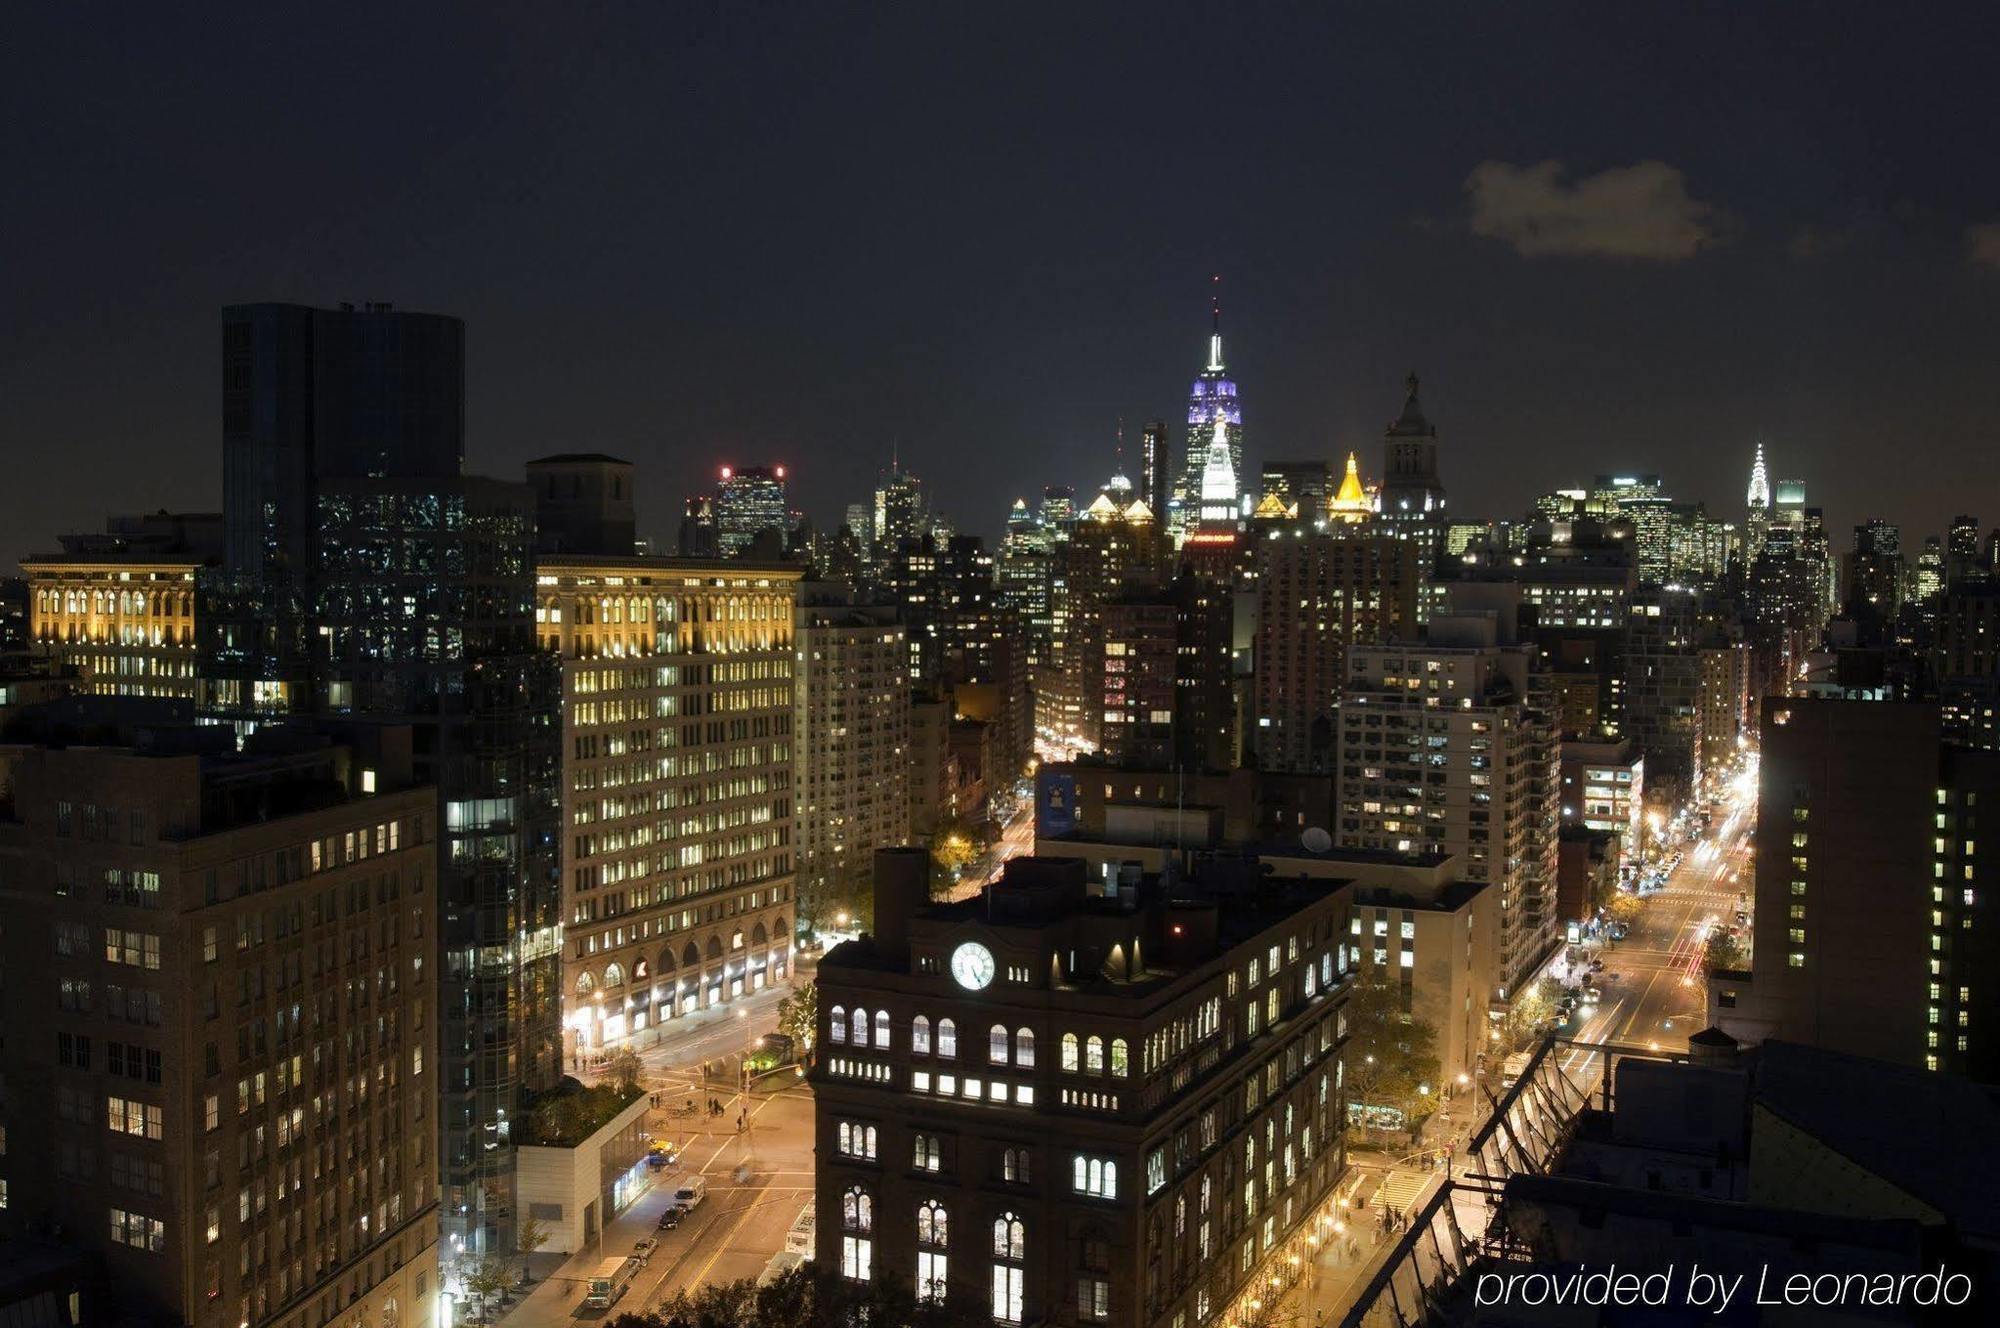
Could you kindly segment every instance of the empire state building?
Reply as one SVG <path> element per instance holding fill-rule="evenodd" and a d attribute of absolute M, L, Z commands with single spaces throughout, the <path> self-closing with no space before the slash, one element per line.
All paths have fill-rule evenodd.
<path fill-rule="evenodd" d="M 1239 480 L 1244 473 L 1241 412 L 1236 385 L 1225 369 L 1220 321 L 1219 300 L 1212 302 L 1212 329 L 1207 363 L 1192 384 L 1188 408 L 1183 467 L 1172 493 L 1171 526 L 1178 539 L 1197 527 L 1208 501 L 1203 491 L 1204 476 L 1208 466 L 1210 448 L 1219 422 L 1227 441 L 1231 473 Z"/>

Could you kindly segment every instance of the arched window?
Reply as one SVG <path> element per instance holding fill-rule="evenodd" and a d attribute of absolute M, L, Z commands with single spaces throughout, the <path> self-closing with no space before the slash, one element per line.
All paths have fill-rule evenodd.
<path fill-rule="evenodd" d="M 608 988 L 621 986 L 626 981 L 623 966 L 616 962 L 612 962 L 606 966 L 604 978 L 604 985 Z"/>
<path fill-rule="evenodd" d="M 994 1258 L 1014 1261 L 1024 1261 L 1025 1254 L 1024 1225 L 1013 1212 L 1008 1212 L 996 1219 L 993 1229 L 994 1247 Z"/>
<path fill-rule="evenodd" d="M 1002 1024 L 994 1024 L 989 1031 L 989 1062 L 995 1064 L 1004 1065 L 1008 1063 L 1010 1044 L 1008 1029 Z"/>
<path fill-rule="evenodd" d="M 885 1010 L 877 1010 L 874 1015 L 874 1046 L 878 1049 L 888 1049 L 891 1044 L 891 1036 L 889 1016 Z"/>
<path fill-rule="evenodd" d="M 578 995 L 587 995 L 595 988 L 595 980 L 589 972 L 580 973 L 575 984 Z"/>
<path fill-rule="evenodd" d="M 1034 1064 L 1034 1035 L 1031 1029 L 1024 1026 L 1016 1030 L 1015 1039 L 1015 1065 L 1024 1068 L 1032 1068 Z"/>
<path fill-rule="evenodd" d="M 872 1231 L 872 1197 L 864 1187 L 854 1186 L 843 1194 L 841 1219 L 843 1231 L 867 1233 Z"/>
<path fill-rule="evenodd" d="M 836 1044 L 844 1044 L 847 1040 L 847 1027 L 844 1007 L 835 1004 L 831 1010 L 829 1029 L 829 1041 Z"/>
<path fill-rule="evenodd" d="M 1023 1224 L 1013 1213 L 1005 1213 L 993 1225 L 992 1318 L 1002 1323 L 1020 1323 L 1024 1317 L 1025 1245 Z"/>
<path fill-rule="evenodd" d="M 956 1033 L 954 1020 L 942 1017 L 937 1023 L 937 1054 L 941 1057 L 956 1057 Z"/>
<path fill-rule="evenodd" d="M 938 1136 L 925 1133 L 918 1133 L 913 1136 L 913 1165 L 916 1170 L 935 1172 L 941 1170 L 941 1146 Z"/>
<path fill-rule="evenodd" d="M 917 1229 L 918 1246 L 915 1282 L 916 1297 L 921 1302 L 939 1303 L 944 1300 L 947 1288 L 947 1271 L 945 1250 L 948 1243 L 948 1216 L 944 1207 L 936 1200 L 929 1200 L 918 1208 Z"/>
<path fill-rule="evenodd" d="M 852 1013 L 850 1027 L 851 1042 L 857 1047 L 866 1048 L 869 1044 L 869 1019 L 867 1009 L 858 1007 Z"/>
<path fill-rule="evenodd" d="M 936 1200 L 928 1200 L 919 1207 L 917 1218 L 917 1240 L 919 1244 L 942 1248 L 948 1247 L 948 1211 Z"/>
<path fill-rule="evenodd" d="M 838 1125 L 838 1151 L 845 1156 L 874 1160 L 877 1155 L 877 1126 L 843 1121 Z"/>
<path fill-rule="evenodd" d="M 1030 1150 L 1024 1147 L 1006 1149 L 1003 1153 L 1003 1180 L 1010 1183 L 1027 1184 L 1031 1181 L 1030 1166 Z"/>
<path fill-rule="evenodd" d="M 1122 1038 L 1114 1038 L 1110 1045 L 1110 1069 L 1113 1076 L 1126 1077 L 1129 1071 L 1129 1058 L 1127 1041 Z"/>
<path fill-rule="evenodd" d="M 928 1054 L 931 1050 L 931 1027 L 929 1019 L 921 1014 L 913 1018 L 911 1029 L 911 1049 L 913 1053 Z"/>
<path fill-rule="evenodd" d="M 1102 1073 L 1104 1069 L 1104 1044 L 1100 1037 L 1092 1035 L 1085 1042 L 1085 1070 L 1090 1073 Z"/>
<path fill-rule="evenodd" d="M 866 1190 L 858 1186 L 850 1189 L 843 1195 L 841 1216 L 842 1228 L 841 1261 L 842 1275 L 851 1280 L 865 1282 L 872 1279 L 872 1240 L 868 1235 L 872 1230 L 872 1198 Z"/>
<path fill-rule="evenodd" d="M 1076 1035 L 1072 1033 L 1064 1033 L 1061 1040 L 1061 1068 L 1066 1071 L 1074 1072 L 1079 1068 L 1078 1049 L 1079 1045 Z"/>

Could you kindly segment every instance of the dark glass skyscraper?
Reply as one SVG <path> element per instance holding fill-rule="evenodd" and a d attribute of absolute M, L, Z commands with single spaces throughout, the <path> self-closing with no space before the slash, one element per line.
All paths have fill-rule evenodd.
<path fill-rule="evenodd" d="M 512 1123 L 522 1117 L 526 1095 L 560 1078 L 557 671 L 535 643 L 535 499 L 529 485 L 463 476 L 463 326 L 457 319 L 369 305 L 363 311 L 253 304 L 224 311 L 225 568 L 202 586 L 202 670 L 206 716 L 245 731 L 292 721 L 354 730 L 408 724 L 415 776 L 439 795 L 432 975 L 439 1014 L 440 1172 L 445 1258 L 514 1250 Z"/>

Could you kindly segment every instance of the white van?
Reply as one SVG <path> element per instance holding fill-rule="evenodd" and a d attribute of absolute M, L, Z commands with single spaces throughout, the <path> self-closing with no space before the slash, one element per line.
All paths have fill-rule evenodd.
<path fill-rule="evenodd" d="M 700 1176 L 694 1176 L 685 1181 L 674 1193 L 674 1203 L 686 1211 L 691 1212 L 698 1207 L 705 1198 L 707 1190 L 706 1179 Z"/>

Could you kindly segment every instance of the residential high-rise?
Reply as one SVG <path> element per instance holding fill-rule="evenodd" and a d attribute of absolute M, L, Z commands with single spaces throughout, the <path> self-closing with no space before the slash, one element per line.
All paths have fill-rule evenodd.
<path fill-rule="evenodd" d="M 1103 715 L 1099 702 L 1104 671 L 1103 607 L 1131 590 L 1158 585 L 1165 571 L 1165 544 L 1159 524 L 1141 502 L 1121 510 L 1103 495 L 1090 509 L 1070 524 L 1068 538 L 1060 547 L 1060 567 L 1054 584 L 1052 615 L 1054 627 L 1047 687 L 1038 687 L 1038 729 L 1046 730 L 1050 739 L 1073 750 L 1096 751 L 1102 743 Z"/>
<path fill-rule="evenodd" d="M 1192 531 L 1201 519 L 1204 486 L 1211 467 L 1210 445 L 1220 436 L 1226 446 L 1228 467 L 1231 477 L 1244 476 L 1242 412 L 1235 383 L 1225 368 L 1218 301 L 1212 304 L 1213 325 L 1207 362 L 1192 384 L 1188 408 L 1183 465 L 1171 495 L 1170 512 L 1155 514 L 1168 521 L 1177 539 Z"/>
<path fill-rule="evenodd" d="M 537 561 L 536 620 L 540 645 L 561 666 L 561 988 L 566 1055 L 660 1037 L 676 1019 L 785 980 L 790 972 L 794 917 L 795 619 L 799 568 L 789 564 L 553 555 Z"/>
<path fill-rule="evenodd" d="M 1347 679 L 1346 654 L 1353 645 L 1378 643 L 1415 634 L 1417 579 L 1414 543 L 1389 536 L 1353 533 L 1362 528 L 1343 527 L 1332 533 L 1311 533 L 1267 541 L 1257 546 L 1254 726 L 1249 736 L 1260 769 L 1301 773 L 1333 770 L 1340 696 Z"/>
<path fill-rule="evenodd" d="M 1171 469 L 1171 445 L 1166 421 L 1150 419 L 1143 427 L 1141 437 L 1141 471 L 1138 496 L 1156 516 L 1167 512 L 1172 494 L 1169 477 Z"/>
<path fill-rule="evenodd" d="M 842 911 L 872 926 L 859 907 L 867 892 L 875 849 L 910 843 L 911 692 L 908 684 L 904 632 L 893 607 L 823 602 L 809 586 L 802 597 L 795 640 L 795 712 L 798 914 L 803 925 L 827 926 Z"/>
<path fill-rule="evenodd" d="M 1103 729 L 1102 754 L 1113 765 L 1155 769 L 1170 763 L 1175 749 L 1176 691 L 1176 661 L 1180 614 L 1174 597 L 1168 591 L 1155 589 L 1117 598 L 1103 606 L 1104 658 L 1101 703 Z"/>
<path fill-rule="evenodd" d="M 1633 595 L 1625 637 L 1621 735 L 1635 742 L 1645 757 L 1648 788 L 1669 807 L 1695 802 L 1705 793 L 1702 643 L 1705 634 L 1700 599 L 1694 591 L 1644 585 Z"/>
<path fill-rule="evenodd" d="M 916 686 L 935 689 L 970 680 L 990 680 L 995 676 L 1003 610 L 997 594 L 995 561 L 981 536 L 955 536 L 943 541 L 929 536 L 904 542 L 887 557 L 882 577 L 883 589 L 901 613 L 908 639 L 910 677 Z"/>
<path fill-rule="evenodd" d="M 1750 972 L 1719 972 L 1709 979 L 1709 1017 L 1719 1028 L 1749 1042 L 1771 1037 L 1991 1081 L 2000 1070 L 1999 934 L 1986 924 L 1995 854 L 1983 822 L 2000 793 L 2000 753 L 1967 751 L 1942 744 L 1935 704 L 1776 697 L 1764 700 L 1761 717 L 1753 957 Z"/>
<path fill-rule="evenodd" d="M 1872 519 L 1854 528 L 1853 545 L 1847 559 L 1845 601 L 1849 607 L 1865 604 L 1886 619 L 1894 619 L 1901 609 L 1908 570 L 1900 552 L 1900 532 L 1897 526 L 1879 519 Z"/>
<path fill-rule="evenodd" d="M 1336 1187 L 1345 1171 L 1340 1012 L 1347 997 L 1345 882 L 1208 877 L 1170 882 L 1135 872 L 1099 882 L 1078 858 L 1014 858 L 981 899 L 924 908 L 929 861 L 921 849 L 878 854 L 875 931 L 830 951 L 819 966 L 820 1049 L 814 1069 L 819 1264 L 849 1279 L 912 1287 L 920 1297 L 975 1303 L 1002 1325 L 1083 1322 L 1150 1328 L 1230 1321 L 1333 1227 Z"/>
<path fill-rule="evenodd" d="M 1456 856 L 1464 879 L 1500 887 L 1501 947 L 1502 999 L 1510 999 L 1537 974 L 1560 941 L 1555 914 L 1559 811 L 1559 745 L 1550 688 L 1533 673 L 1533 648 L 1513 643 L 1510 623 L 1493 614 L 1435 615 L 1426 640 L 1351 647 L 1347 653 L 1349 678 L 1340 711 L 1339 843 L 1343 846 Z"/>
<path fill-rule="evenodd" d="M 745 556 L 759 536 L 775 530 L 781 545 L 791 526 L 786 500 L 786 467 L 757 465 L 744 467 L 722 466 L 716 490 L 715 515 L 719 551 L 724 558 Z"/>
<path fill-rule="evenodd" d="M 390 761 L 346 745 L 262 743 L 258 754 L 237 755 L 223 728 L 126 731 L 107 744 L 102 723 L 0 750 L 0 859 L 9 922 L 0 938 L 0 1014 L 9 1033 L 0 1047 L 0 1238 L 53 1231 L 96 1258 L 100 1322 L 178 1323 L 202 1328 L 359 1322 L 432 1328 L 439 1299 L 437 1118 L 441 1083 L 435 789 L 409 785 L 407 732 Z"/>

